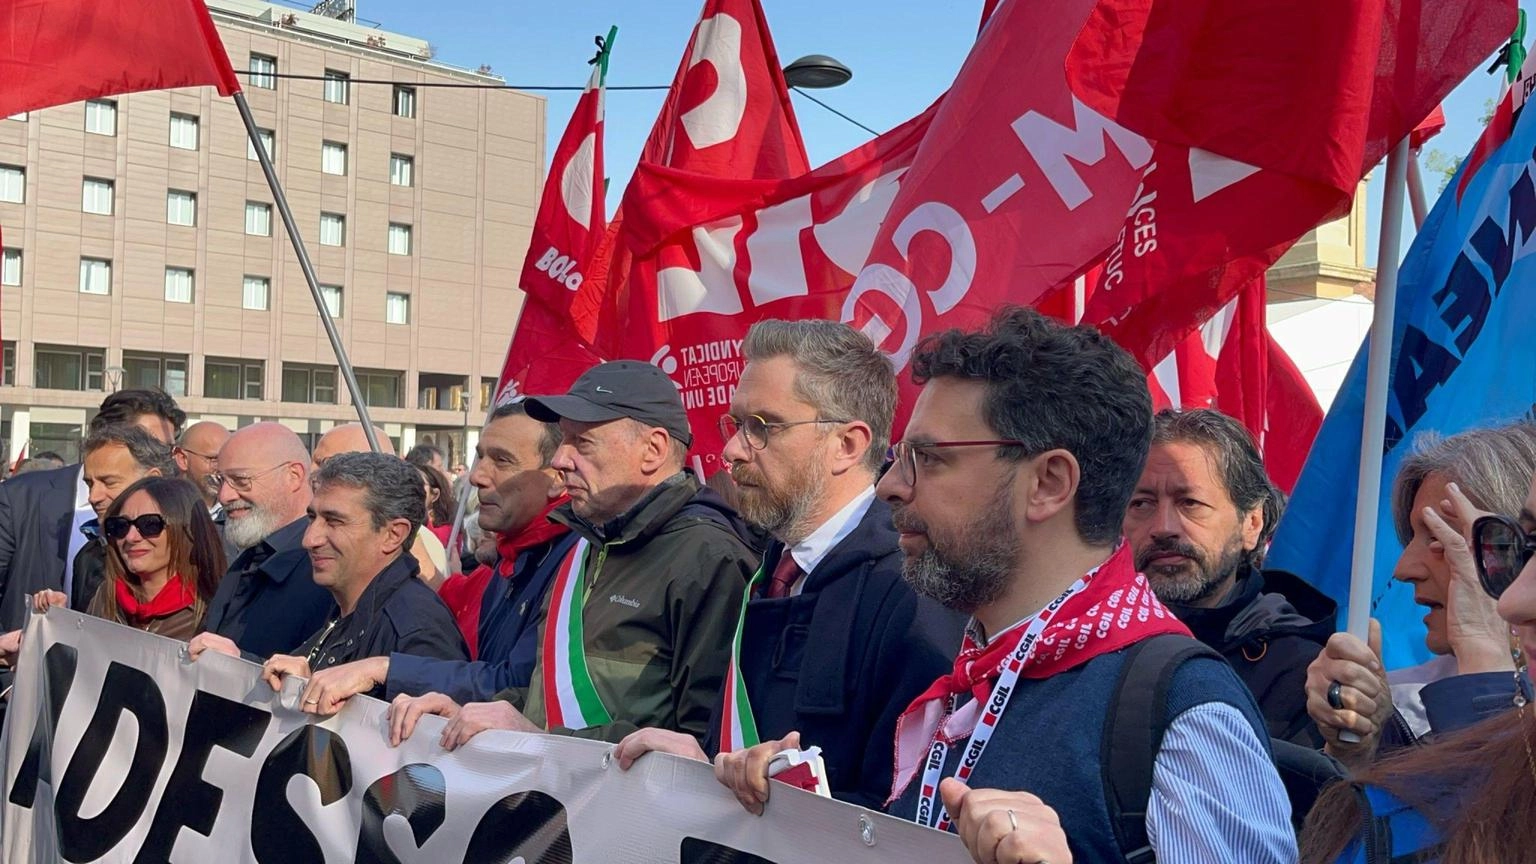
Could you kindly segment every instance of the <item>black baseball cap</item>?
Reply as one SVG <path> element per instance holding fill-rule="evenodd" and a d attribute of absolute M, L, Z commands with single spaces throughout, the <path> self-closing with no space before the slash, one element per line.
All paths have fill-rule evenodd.
<path fill-rule="evenodd" d="M 527 397 L 524 407 L 530 417 L 541 422 L 556 422 L 562 418 L 585 423 L 600 423 L 627 417 L 651 426 L 663 428 L 686 446 L 692 442 L 691 429 L 677 387 L 661 369 L 650 363 L 631 360 L 621 360 L 600 364 L 587 371 L 574 382 L 566 395 Z"/>

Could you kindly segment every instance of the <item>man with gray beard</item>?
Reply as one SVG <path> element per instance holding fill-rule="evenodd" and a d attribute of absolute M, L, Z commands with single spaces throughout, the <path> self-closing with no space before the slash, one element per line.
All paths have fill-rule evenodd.
<path fill-rule="evenodd" d="M 889 742 L 898 715 L 931 680 L 948 670 L 964 619 L 917 595 L 904 583 L 889 506 L 875 497 L 874 483 L 888 447 L 898 389 L 890 362 L 867 337 L 845 324 L 826 320 L 766 321 L 753 325 L 742 344 L 747 362 L 720 430 L 742 517 L 774 538 L 747 592 L 744 613 L 736 631 L 736 660 L 718 700 L 703 750 L 693 737 L 655 728 L 632 733 L 618 748 L 619 765 L 626 769 L 642 754 L 654 749 L 700 759 L 718 753 L 717 773 L 752 812 L 760 812 L 769 795 L 768 765 L 775 755 L 789 748 L 821 747 L 829 789 L 837 798 L 876 809 L 889 794 L 892 765 Z"/>
<path fill-rule="evenodd" d="M 213 476 L 225 515 L 225 537 L 240 550 L 210 603 L 204 624 L 206 632 L 195 637 L 188 647 L 193 658 L 211 646 L 230 654 L 231 647 L 262 661 L 274 654 L 291 652 L 324 624 L 332 602 L 331 594 L 313 581 L 310 559 L 302 545 L 312 493 L 308 475 L 310 456 L 295 433 L 278 423 L 263 422 L 237 430 L 218 452 L 219 470 Z"/>

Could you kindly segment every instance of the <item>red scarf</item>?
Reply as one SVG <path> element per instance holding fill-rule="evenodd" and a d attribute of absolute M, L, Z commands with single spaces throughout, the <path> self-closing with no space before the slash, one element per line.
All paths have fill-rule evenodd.
<path fill-rule="evenodd" d="M 1037 647 L 1019 672 L 1021 679 L 1045 679 L 1155 635 L 1191 633 L 1155 596 L 1146 578 L 1136 571 L 1129 546 L 1123 543 L 1106 562 L 1086 576 L 1087 585 L 1064 604 L 1041 634 Z M 922 766 L 922 762 L 937 734 L 950 743 L 970 736 L 998 677 L 1018 646 L 1033 616 L 996 635 L 986 646 L 979 646 L 968 629 L 952 673 L 940 678 L 912 702 L 897 722 L 895 772 L 892 801 L 901 794 Z M 945 713 L 949 697 L 969 693 L 973 698 L 952 714 Z"/>
<path fill-rule="evenodd" d="M 118 606 L 125 623 L 136 628 L 144 628 L 153 620 L 167 616 L 193 606 L 197 598 L 194 590 L 183 577 L 177 575 L 171 577 L 152 599 L 145 602 L 139 601 L 126 579 L 117 579 L 115 593 Z"/>
<path fill-rule="evenodd" d="M 569 530 L 566 526 L 552 521 L 547 516 L 569 499 L 563 495 L 549 503 L 545 510 L 516 533 L 500 533 L 497 537 L 497 549 L 499 560 L 495 570 L 491 566 L 482 565 L 470 573 L 450 576 L 439 589 L 439 596 L 449 607 L 467 643 L 471 659 L 478 659 L 478 630 L 483 597 L 493 572 L 503 578 L 510 578 L 518 555 L 526 549 L 543 544 L 560 536 Z"/>

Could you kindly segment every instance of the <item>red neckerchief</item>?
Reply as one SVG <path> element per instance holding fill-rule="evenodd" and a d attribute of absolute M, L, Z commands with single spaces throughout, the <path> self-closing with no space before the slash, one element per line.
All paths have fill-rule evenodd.
<path fill-rule="evenodd" d="M 509 579 L 518 556 L 523 550 L 542 544 L 560 536 L 570 529 L 548 519 L 549 512 L 569 500 L 563 493 L 559 498 L 551 502 L 541 514 L 517 533 L 500 533 L 497 538 L 498 563 L 496 569 L 484 564 L 470 573 L 450 576 L 439 589 L 439 596 L 449 607 L 468 646 L 471 659 L 478 659 L 478 634 L 481 609 L 485 591 L 493 574 Z"/>
<path fill-rule="evenodd" d="M 1091 575 L 1082 591 L 1068 599 L 1041 634 L 1038 646 L 1018 674 L 1022 679 L 1044 679 L 1156 635 L 1171 633 L 1190 636 L 1189 630 L 1157 599 L 1145 577 L 1136 571 L 1129 545 L 1124 543 Z M 969 736 L 998 677 L 1018 646 L 1033 615 L 993 638 L 986 646 L 979 646 L 968 628 L 952 673 L 938 679 L 910 705 L 897 721 L 895 773 L 892 800 L 896 799 L 916 775 L 928 748 L 941 733 L 949 743 Z M 950 697 L 969 693 L 974 698 L 952 714 L 944 714 Z"/>
<path fill-rule="evenodd" d="M 126 579 L 116 579 L 115 596 L 125 623 L 141 629 L 154 619 L 161 618 L 193 606 L 196 601 L 196 593 L 180 575 L 170 578 L 155 596 L 146 602 L 138 601 Z"/>

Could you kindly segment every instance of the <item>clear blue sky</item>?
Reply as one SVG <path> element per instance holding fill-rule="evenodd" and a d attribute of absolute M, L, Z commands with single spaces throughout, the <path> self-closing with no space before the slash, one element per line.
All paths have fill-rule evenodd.
<path fill-rule="evenodd" d="M 585 80 L 594 37 L 616 24 L 620 30 L 609 72 L 609 85 L 670 84 L 703 2 L 692 0 L 578 0 L 539 4 L 478 0 L 426 3 L 415 0 L 358 0 L 357 16 L 391 30 L 431 41 L 441 61 L 470 68 L 486 63 L 513 85 L 581 85 Z M 813 52 L 834 55 L 854 70 L 854 80 L 840 88 L 815 92 L 818 97 L 871 128 L 884 131 L 917 114 L 946 89 L 963 62 L 975 35 L 982 0 L 761 0 L 782 63 Z M 616 202 L 662 102 L 662 92 L 610 92 L 607 105 L 606 161 L 612 184 L 610 202 Z M 1497 79 L 1477 70 L 1446 101 L 1447 129 L 1428 146 L 1457 159 L 1475 143 L 1485 102 L 1499 93 Z M 870 138 L 866 132 L 798 96 L 792 96 L 812 164 L 824 163 Z M 562 131 L 576 100 L 575 93 L 548 93 L 549 152 Z M 1376 169 L 1370 189 L 1370 256 L 1374 264 L 1384 170 Z M 1425 176 L 1432 203 L 1439 186 L 1438 177 Z M 1529 13 L 1536 0 L 1520 0 Z"/>

